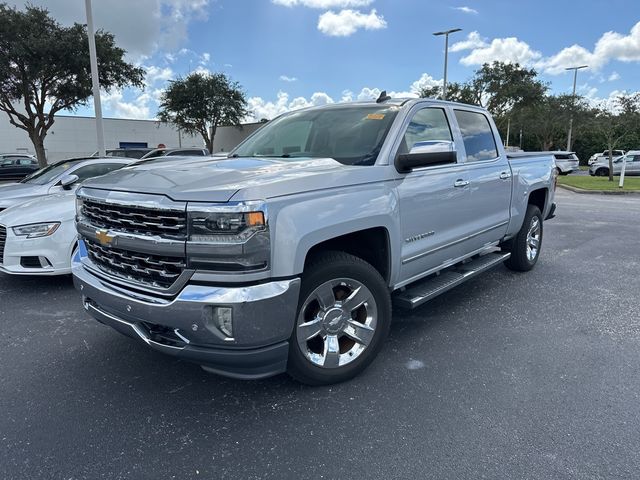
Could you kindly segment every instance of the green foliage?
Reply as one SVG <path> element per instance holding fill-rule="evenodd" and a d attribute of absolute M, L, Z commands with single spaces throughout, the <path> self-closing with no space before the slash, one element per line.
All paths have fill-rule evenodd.
<path fill-rule="evenodd" d="M 28 5 L 23 12 L 2 3 L 0 7 L 0 60 L 0 111 L 7 113 L 11 124 L 26 131 L 33 143 L 41 165 L 47 164 L 44 155 L 44 139 L 55 120 L 55 114 L 62 110 L 73 109 L 86 103 L 92 93 L 87 30 L 85 25 L 75 24 L 70 27 L 63 27 L 52 18 L 46 9 Z M 115 45 L 114 35 L 99 30 L 95 37 L 101 87 L 107 91 L 129 85 L 142 86 L 145 71 L 124 61 L 125 51 Z"/>
<path fill-rule="evenodd" d="M 519 145 L 525 150 L 565 150 L 567 142 L 569 120 L 573 115 L 573 149 L 584 166 L 591 154 L 609 149 L 640 149 L 640 93 L 619 96 L 613 109 L 603 106 L 595 108 L 579 96 L 547 94 L 548 85 L 538 79 L 536 71 L 513 64 L 494 62 L 485 64 L 465 83 L 450 83 L 447 89 L 448 100 L 483 106 L 492 113 L 502 136 L 506 140 L 507 129 L 510 130 L 509 145 Z M 422 88 L 420 96 L 426 98 L 440 98 L 443 94 L 440 86 Z"/>
<path fill-rule="evenodd" d="M 158 117 L 162 122 L 170 122 L 186 132 L 192 134 L 200 134 L 211 152 L 213 150 L 213 143 L 217 127 L 223 125 L 240 125 L 242 119 L 247 113 L 245 95 L 238 83 L 232 81 L 223 73 L 206 74 L 195 72 L 184 78 L 180 78 L 171 82 L 168 88 L 163 92 Z"/>

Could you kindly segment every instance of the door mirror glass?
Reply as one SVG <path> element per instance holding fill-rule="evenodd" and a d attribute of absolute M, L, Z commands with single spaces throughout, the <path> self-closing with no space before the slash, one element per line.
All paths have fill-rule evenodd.
<path fill-rule="evenodd" d="M 402 173 L 409 172 L 416 168 L 456 163 L 457 157 L 454 142 L 450 141 L 426 141 L 415 143 L 408 153 L 398 154 L 395 161 L 395 165 L 397 170 Z"/>
<path fill-rule="evenodd" d="M 77 175 L 71 174 L 70 175 L 66 175 L 61 178 L 60 183 L 63 189 L 68 190 L 70 189 L 72 185 L 78 182 L 79 178 Z"/>

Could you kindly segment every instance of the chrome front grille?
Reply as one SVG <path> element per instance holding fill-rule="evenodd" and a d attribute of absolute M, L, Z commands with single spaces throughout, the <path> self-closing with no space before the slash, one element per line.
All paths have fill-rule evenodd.
<path fill-rule="evenodd" d="M 155 235 L 174 240 L 186 240 L 187 234 L 187 219 L 185 210 L 169 209 L 157 209 L 134 206 L 107 203 L 85 198 L 82 204 L 82 214 L 86 221 L 95 227 L 142 235 Z"/>
<path fill-rule="evenodd" d="M 5 247 L 7 234 L 6 227 L 0 225 L 0 264 L 4 263 L 3 262 L 4 251 Z"/>
<path fill-rule="evenodd" d="M 135 252 L 116 248 L 104 247 L 92 241 L 85 240 L 89 257 L 96 266 L 107 273 L 133 282 L 161 288 L 169 288 L 178 278 L 186 267 L 184 258 L 153 255 Z"/>

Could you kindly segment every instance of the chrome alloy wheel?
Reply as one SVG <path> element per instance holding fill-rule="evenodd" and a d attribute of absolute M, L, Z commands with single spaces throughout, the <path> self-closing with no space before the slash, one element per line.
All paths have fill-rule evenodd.
<path fill-rule="evenodd" d="M 527 233 L 526 250 L 527 258 L 529 262 L 533 262 L 536 258 L 540 247 L 541 233 L 541 225 L 540 220 L 537 216 L 533 216 Z"/>
<path fill-rule="evenodd" d="M 297 320 L 296 337 L 301 352 L 312 364 L 324 368 L 335 368 L 344 366 L 352 362 L 362 354 L 373 339 L 378 319 L 378 310 L 373 294 L 365 285 L 353 279 L 341 278 L 323 283 L 310 293 L 302 306 Z"/>

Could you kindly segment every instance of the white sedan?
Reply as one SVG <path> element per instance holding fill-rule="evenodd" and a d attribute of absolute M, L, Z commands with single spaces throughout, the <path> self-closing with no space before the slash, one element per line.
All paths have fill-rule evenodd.
<path fill-rule="evenodd" d="M 79 182 L 78 176 L 72 175 L 63 179 L 63 189 L 58 193 L 43 196 L 13 205 L 0 212 L 0 272 L 17 275 L 62 275 L 71 273 L 71 259 L 77 244 L 77 234 L 75 226 L 75 190 Z M 110 158 L 107 164 L 103 158 L 102 163 L 92 161 L 93 173 L 102 175 L 127 165 L 131 159 L 116 160 Z"/>
<path fill-rule="evenodd" d="M 7 209 L 0 214 L 0 271 L 10 274 L 47 275 L 70 274 L 70 261 L 77 242 L 77 235 L 75 227 L 75 194 L 70 192 L 42 197 Z"/>

